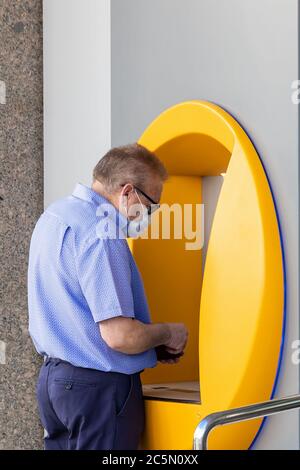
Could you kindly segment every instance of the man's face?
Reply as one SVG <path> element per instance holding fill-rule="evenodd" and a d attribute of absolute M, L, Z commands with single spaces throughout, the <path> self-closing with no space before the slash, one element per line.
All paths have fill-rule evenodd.
<path fill-rule="evenodd" d="M 163 185 L 159 177 L 149 177 L 146 182 L 143 186 L 143 188 L 137 188 L 130 183 L 125 184 L 120 191 L 119 196 L 119 209 L 122 214 L 130 220 L 139 220 L 142 216 L 143 211 L 142 210 L 141 204 L 145 207 L 147 211 L 151 209 L 149 208 L 155 203 L 159 203 L 161 196 Z"/>

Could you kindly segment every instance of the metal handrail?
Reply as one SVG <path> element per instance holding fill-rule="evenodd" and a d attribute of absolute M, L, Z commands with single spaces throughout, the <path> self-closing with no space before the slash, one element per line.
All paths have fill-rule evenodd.
<path fill-rule="evenodd" d="M 198 425 L 194 433 L 193 449 L 198 450 L 207 450 L 208 435 L 215 427 L 231 423 L 243 421 L 268 416 L 297 408 L 300 408 L 300 395 L 285 397 L 286 398 L 275 399 L 234 409 L 230 409 L 225 411 L 212 413 L 202 420 Z"/>

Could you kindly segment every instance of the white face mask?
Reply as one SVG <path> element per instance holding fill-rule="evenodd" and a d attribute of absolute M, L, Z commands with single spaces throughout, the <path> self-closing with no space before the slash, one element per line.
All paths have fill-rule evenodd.
<path fill-rule="evenodd" d="M 129 220 L 128 217 L 129 216 L 128 212 L 127 205 L 124 204 L 123 206 L 126 213 L 128 222 L 127 225 L 127 236 L 131 238 L 139 238 L 148 226 L 150 222 L 150 217 L 147 209 L 140 199 L 136 190 L 135 192 L 139 201 L 139 209 L 135 211 L 135 213 L 139 212 L 138 220 Z M 134 209 L 136 209 L 137 204 L 133 205 Z"/>

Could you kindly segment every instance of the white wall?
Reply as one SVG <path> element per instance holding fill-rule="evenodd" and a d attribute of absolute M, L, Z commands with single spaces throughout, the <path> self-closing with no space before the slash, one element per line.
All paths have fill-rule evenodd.
<path fill-rule="evenodd" d="M 110 147 L 111 141 L 111 106 L 110 75 L 110 0 L 43 0 L 44 10 L 44 198 L 45 206 L 56 199 L 70 194 L 78 181 L 90 185 L 93 166 Z"/>

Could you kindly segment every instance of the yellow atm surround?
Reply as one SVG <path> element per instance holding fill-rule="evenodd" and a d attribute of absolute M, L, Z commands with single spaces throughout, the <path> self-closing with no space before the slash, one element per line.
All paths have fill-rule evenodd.
<path fill-rule="evenodd" d="M 185 239 L 136 239 L 130 241 L 131 248 L 144 280 L 152 318 L 156 322 L 167 321 L 186 322 L 190 333 L 188 347 L 182 360 L 176 365 L 160 365 L 141 374 L 145 390 L 154 383 L 154 397 L 144 392 L 145 400 L 146 424 L 142 445 L 146 449 L 191 449 L 194 430 L 201 419 L 213 412 L 249 404 L 269 399 L 272 393 L 278 367 L 283 328 L 284 296 L 284 269 L 279 227 L 271 191 L 261 162 L 249 138 L 234 118 L 217 105 L 197 100 L 180 103 L 166 110 L 151 123 L 139 140 L 140 144 L 155 152 L 164 163 L 171 176 L 164 189 L 162 202 L 175 203 L 201 203 L 201 176 L 225 174 L 217 204 L 210 234 L 204 271 L 201 267 L 202 250 L 185 250 Z M 221 427 L 212 432 L 208 445 L 210 449 L 248 449 L 259 430 L 262 421 L 260 419 Z M 166 385 L 174 391 L 171 399 L 165 398 L 164 393 Z M 200 396 L 196 391 L 200 379 Z"/>

